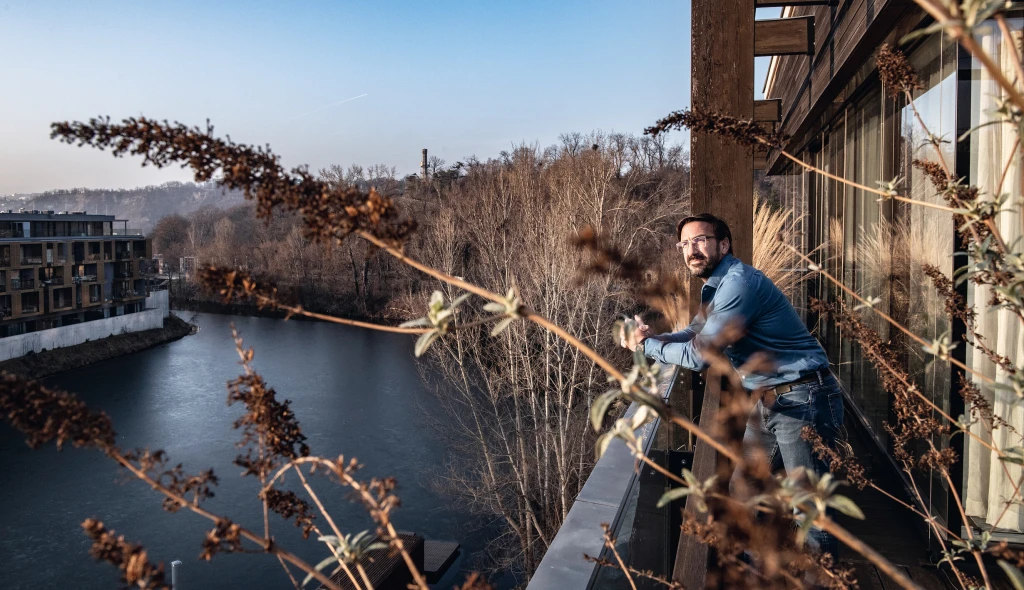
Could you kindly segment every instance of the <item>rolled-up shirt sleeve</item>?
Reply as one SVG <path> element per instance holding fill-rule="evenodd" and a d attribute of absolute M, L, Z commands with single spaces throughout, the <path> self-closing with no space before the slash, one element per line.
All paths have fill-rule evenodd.
<path fill-rule="evenodd" d="M 758 305 L 752 289 L 747 289 L 743 280 L 737 281 L 724 281 L 718 289 L 705 313 L 700 314 L 690 326 L 680 332 L 648 338 L 643 342 L 645 355 L 663 364 L 675 364 L 694 371 L 701 371 L 708 367 L 701 351 L 716 340 L 723 330 L 730 326 L 734 326 L 739 329 L 743 330 L 757 311 Z"/>

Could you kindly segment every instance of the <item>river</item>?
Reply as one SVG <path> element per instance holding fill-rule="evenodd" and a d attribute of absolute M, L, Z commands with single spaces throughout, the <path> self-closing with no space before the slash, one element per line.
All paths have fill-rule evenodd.
<path fill-rule="evenodd" d="M 255 347 L 254 366 L 277 391 L 279 399 L 289 398 L 314 455 L 357 457 L 365 466 L 362 476 L 396 476 L 402 505 L 392 516 L 398 528 L 432 538 L 462 542 L 463 555 L 437 587 L 452 588 L 487 541 L 487 527 L 431 488 L 431 474 L 443 467 L 445 446 L 431 396 L 418 375 L 412 353 L 414 338 L 330 324 L 208 314 L 198 314 L 199 334 L 144 351 L 47 378 L 47 384 L 77 393 L 91 406 L 111 415 L 121 448 L 148 447 L 167 451 L 172 465 L 181 462 L 190 474 L 212 466 L 222 481 L 204 507 L 259 532 L 263 526 L 256 478 L 239 478 L 240 469 L 232 464 L 240 434 L 231 425 L 243 412 L 241 405 L 227 406 L 225 383 L 240 372 L 229 329 L 233 321 L 248 346 Z M 171 560 L 182 560 L 182 588 L 289 588 L 291 583 L 272 555 L 219 554 L 210 562 L 198 561 L 202 539 L 212 523 L 186 510 L 173 514 L 160 510 L 160 496 L 138 480 L 130 480 L 99 452 L 69 448 L 58 453 L 52 445 L 32 452 L 13 429 L 0 423 L 0 504 L 3 508 L 0 542 L 0 586 L 7 588 L 48 588 L 105 589 L 117 588 L 117 568 L 88 557 L 89 542 L 79 526 L 86 517 L 98 518 L 129 540 L 145 545 L 152 561 L 163 561 L 169 574 Z M 346 490 L 320 476 L 315 486 L 343 533 L 374 528 L 362 506 L 352 503 Z M 271 529 L 279 543 L 314 564 L 328 553 L 314 540 L 303 541 L 296 526 L 271 513 Z"/>

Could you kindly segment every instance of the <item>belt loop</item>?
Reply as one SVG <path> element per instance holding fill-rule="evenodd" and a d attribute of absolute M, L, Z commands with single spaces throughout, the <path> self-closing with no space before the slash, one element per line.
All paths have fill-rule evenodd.
<path fill-rule="evenodd" d="M 822 376 L 822 371 L 820 370 L 816 370 L 815 373 L 818 379 L 819 385 L 823 385 L 824 383 L 824 379 Z"/>

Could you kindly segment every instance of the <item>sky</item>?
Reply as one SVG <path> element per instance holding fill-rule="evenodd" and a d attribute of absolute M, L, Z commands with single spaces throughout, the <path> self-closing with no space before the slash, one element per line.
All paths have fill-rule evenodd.
<path fill-rule="evenodd" d="M 115 120 L 138 115 L 202 126 L 209 119 L 218 133 L 237 141 L 270 146 L 288 167 L 305 164 L 314 170 L 334 164 L 387 164 L 403 175 L 417 172 L 422 147 L 451 163 L 473 155 L 484 160 L 520 144 L 546 146 L 556 143 L 561 133 L 600 131 L 639 134 L 660 117 L 689 105 L 690 2 L 678 0 L 640 0 L 632 3 L 597 0 L 268 1 L 0 0 L 0 195 L 79 187 L 126 188 L 193 179 L 187 170 L 142 168 L 140 161 L 62 144 L 49 138 L 49 123 L 105 115 Z M 757 58 L 755 92 L 760 97 L 768 58 Z M 761 9 L 759 18 L 776 17 L 779 9 Z M 682 143 L 687 138 L 679 132 L 670 140 Z"/>

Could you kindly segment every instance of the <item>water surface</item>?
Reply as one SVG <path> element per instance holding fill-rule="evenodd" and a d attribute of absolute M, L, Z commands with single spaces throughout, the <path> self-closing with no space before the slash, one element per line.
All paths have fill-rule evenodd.
<path fill-rule="evenodd" d="M 256 478 L 239 478 L 240 469 L 232 464 L 240 434 L 230 427 L 243 411 L 242 405 L 227 406 L 225 384 L 240 372 L 229 328 L 233 321 L 247 344 L 256 348 L 254 365 L 282 399 L 289 398 L 313 453 L 322 456 L 357 456 L 365 466 L 364 477 L 395 475 L 402 504 L 393 517 L 398 527 L 430 538 L 459 540 L 466 555 L 480 551 L 488 535 L 468 513 L 430 489 L 431 472 L 444 464 L 444 443 L 436 427 L 432 398 L 420 380 L 412 354 L 413 338 L 322 323 L 199 314 L 200 333 L 159 347 L 53 376 L 46 383 L 78 393 L 91 407 L 104 410 L 112 417 L 120 446 L 165 449 L 173 464 L 181 462 L 190 474 L 212 466 L 222 481 L 205 507 L 259 532 L 263 526 Z M 88 557 L 89 542 L 79 525 L 87 517 L 97 518 L 132 541 L 144 544 L 154 561 L 182 560 L 183 588 L 287 588 L 291 585 L 274 556 L 221 554 L 208 563 L 197 559 L 209 521 L 185 510 L 172 514 L 160 510 L 161 497 L 138 480 L 128 480 L 112 461 L 95 451 L 46 448 L 32 452 L 12 428 L 0 423 L 0 507 L 0 559 L 4 564 L 2 588 L 47 588 L 108 589 L 118 587 L 116 568 Z M 344 489 L 321 478 L 315 487 L 343 532 L 357 532 L 374 526 L 360 505 L 353 503 Z M 315 541 L 303 541 L 295 526 L 272 514 L 271 525 L 278 542 L 314 564 L 327 554 Z M 438 586 L 451 588 L 461 577 L 457 571 L 470 561 L 463 557 Z"/>

